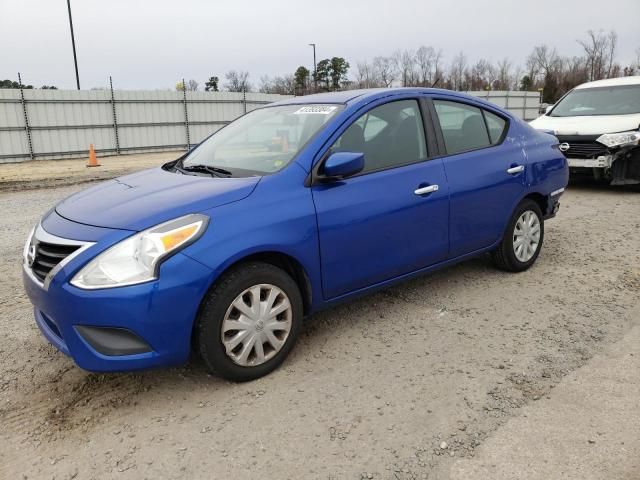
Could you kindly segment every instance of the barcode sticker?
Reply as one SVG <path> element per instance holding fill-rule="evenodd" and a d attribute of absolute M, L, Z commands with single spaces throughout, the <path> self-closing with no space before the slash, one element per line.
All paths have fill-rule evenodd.
<path fill-rule="evenodd" d="M 318 114 L 327 115 L 332 113 L 337 108 L 336 106 L 318 105 L 310 105 L 299 108 L 294 114 Z"/>

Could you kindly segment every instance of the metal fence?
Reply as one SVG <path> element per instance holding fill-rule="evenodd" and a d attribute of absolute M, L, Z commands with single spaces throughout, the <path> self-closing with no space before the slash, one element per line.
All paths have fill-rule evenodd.
<path fill-rule="evenodd" d="M 539 116 L 539 110 L 541 103 L 541 96 L 539 92 L 519 91 L 471 91 L 466 93 L 486 100 L 506 109 L 519 118 L 527 121 L 535 119 Z"/>
<path fill-rule="evenodd" d="M 94 144 L 98 156 L 157 151 L 187 149 L 203 140 L 207 136 L 239 116 L 265 104 L 284 99 L 289 96 L 255 93 L 144 91 L 120 91 L 116 90 L 74 91 L 23 89 L 0 89 L 0 163 L 40 159 L 54 159 L 86 156 L 89 144 Z"/>
<path fill-rule="evenodd" d="M 97 155 L 108 155 L 186 149 L 202 141 L 205 137 L 241 115 L 260 106 L 289 97 L 280 95 L 252 93 L 209 92 L 135 91 L 111 90 L 76 91 L 24 89 L 0 89 L 0 163 L 40 159 L 54 159 L 86 156 L 89 144 L 94 144 Z M 467 92 L 483 98 L 509 110 L 519 117 L 528 120 L 537 117 L 540 100 L 538 92 L 502 91 Z"/>

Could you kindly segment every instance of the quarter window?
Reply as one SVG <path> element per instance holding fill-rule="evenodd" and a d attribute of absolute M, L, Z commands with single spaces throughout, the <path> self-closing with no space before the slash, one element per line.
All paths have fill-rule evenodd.
<path fill-rule="evenodd" d="M 373 171 L 416 162 L 427 158 L 427 150 L 421 114 L 416 100 L 402 100 L 388 103 L 375 108 L 358 118 L 341 136 L 331 148 L 332 152 L 345 151 L 365 153 L 365 165 L 364 172 Z"/>
<path fill-rule="evenodd" d="M 483 110 L 485 118 L 489 132 L 491 144 L 497 144 L 501 139 L 505 129 L 506 125 L 506 120 L 486 110 Z"/>
<path fill-rule="evenodd" d="M 446 149 L 448 154 L 452 154 L 487 147 L 491 145 L 488 131 L 481 111 L 479 108 L 468 105 L 462 103 L 438 100 L 434 100 L 434 104 L 444 139 Z"/>

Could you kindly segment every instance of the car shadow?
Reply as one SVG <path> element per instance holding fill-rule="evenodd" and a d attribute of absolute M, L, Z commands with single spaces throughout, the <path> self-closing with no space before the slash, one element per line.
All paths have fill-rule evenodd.
<path fill-rule="evenodd" d="M 452 282 L 484 277 L 494 270 L 487 257 L 479 257 L 446 269 L 408 280 L 318 313 L 306 319 L 304 328 L 295 349 L 281 367 L 272 374 L 254 382 L 244 383 L 232 383 L 209 373 L 200 358 L 194 354 L 188 363 L 182 367 L 127 373 L 92 373 L 83 371 L 74 365 L 70 359 L 56 356 L 56 361 L 63 362 L 57 372 L 36 388 L 35 397 L 47 398 L 47 407 L 33 418 L 41 425 L 46 424 L 49 431 L 60 433 L 80 428 L 84 431 L 89 428 L 131 413 L 139 405 L 147 404 L 159 398 L 167 400 L 177 397 L 181 399 L 207 399 L 215 391 L 227 389 L 224 395 L 231 395 L 238 390 L 248 392 L 264 387 L 279 377 L 288 376 L 287 383 L 294 384 L 304 379 L 304 375 L 296 377 L 295 371 L 305 365 L 305 359 L 318 354 L 324 349 L 329 349 L 326 344 L 334 340 L 326 332 L 331 331 L 333 336 L 342 326 L 344 332 L 364 329 L 374 313 L 371 309 L 371 304 L 393 304 L 431 298 L 432 289 L 447 289 Z M 53 386 L 57 393 L 55 399 L 50 399 L 50 390 Z M 32 396 L 30 402 L 36 401 Z"/>

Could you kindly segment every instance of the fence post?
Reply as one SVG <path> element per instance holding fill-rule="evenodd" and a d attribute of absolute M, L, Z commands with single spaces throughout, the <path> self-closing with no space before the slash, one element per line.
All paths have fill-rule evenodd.
<path fill-rule="evenodd" d="M 25 131 L 27 136 L 29 153 L 30 160 L 34 159 L 33 145 L 32 142 L 31 131 L 27 109 L 25 100 L 24 95 L 23 87 L 20 74 L 18 71 L 18 78 L 20 93 L 21 103 L 23 111 L 25 126 Z"/>
<path fill-rule="evenodd" d="M 120 147 L 119 142 L 118 129 L 116 109 L 114 93 L 112 79 L 111 75 L 109 78 L 110 82 L 111 102 L 112 107 L 113 125 L 114 129 L 115 139 L 116 154 L 120 156 Z"/>
<path fill-rule="evenodd" d="M 527 108 L 528 92 L 526 91 L 522 93 L 524 94 L 523 104 L 523 108 L 522 119 L 526 121 L 526 112 Z"/>
<path fill-rule="evenodd" d="M 188 112 L 186 92 L 186 86 L 184 78 L 182 79 L 183 93 L 183 101 L 185 121 L 186 138 L 187 146 L 187 150 L 190 150 L 190 138 L 189 127 Z"/>
<path fill-rule="evenodd" d="M 243 99 L 244 113 L 245 115 L 247 113 L 247 109 L 246 92 L 244 85 L 242 91 L 243 95 Z"/>

